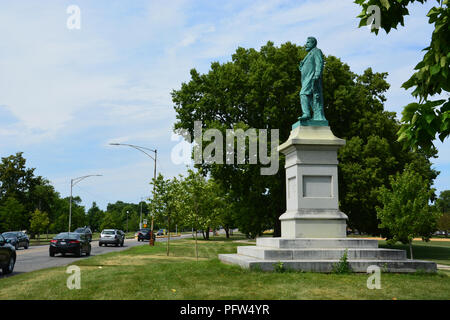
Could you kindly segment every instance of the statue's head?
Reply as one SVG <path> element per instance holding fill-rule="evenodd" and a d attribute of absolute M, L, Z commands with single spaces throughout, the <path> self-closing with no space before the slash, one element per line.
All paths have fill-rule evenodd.
<path fill-rule="evenodd" d="M 305 46 L 307 51 L 309 51 L 317 46 L 317 39 L 313 37 L 309 37 L 308 36 L 307 41 Z"/>

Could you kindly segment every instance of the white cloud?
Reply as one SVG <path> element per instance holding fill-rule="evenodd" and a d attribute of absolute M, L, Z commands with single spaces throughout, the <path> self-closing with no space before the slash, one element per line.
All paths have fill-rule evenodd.
<path fill-rule="evenodd" d="M 170 140 L 173 124 L 176 120 L 170 93 L 190 79 L 189 70 L 194 67 L 201 72 L 207 72 L 212 61 L 229 60 L 238 46 L 258 48 L 271 40 L 277 45 L 289 41 L 303 45 L 308 35 L 316 36 L 324 53 L 339 57 L 359 74 L 369 66 L 378 72 L 388 71 L 391 88 L 387 94 L 387 108 L 397 112 L 412 99 L 408 92 L 399 87 L 412 73 L 412 69 L 422 56 L 421 49 L 427 45 L 431 31 L 424 13 L 431 4 L 413 6 L 410 17 L 406 17 L 405 25 L 387 35 L 382 30 L 377 37 L 364 28 L 357 28 L 360 7 L 351 1 L 234 0 L 225 2 L 174 0 L 170 2 L 158 0 L 148 2 L 96 1 L 80 1 L 82 27 L 80 31 L 69 31 L 66 27 L 68 2 L 40 1 L 16 1 L 2 2 L 0 21 L 0 34 L 0 105 L 8 109 L 16 121 L 0 126 L 0 151 L 18 149 L 31 150 L 40 155 L 43 162 L 52 162 L 44 155 L 55 148 L 72 151 L 71 157 L 94 158 L 83 167 L 65 167 L 64 177 L 54 177 L 51 170 L 42 174 L 56 179 L 57 189 L 67 191 L 66 175 L 75 176 L 102 170 L 105 176 L 95 182 L 90 192 L 111 200 L 139 198 L 141 190 L 148 190 L 148 180 L 143 179 L 142 172 L 152 171 L 151 164 L 132 161 L 117 150 L 127 165 L 109 161 L 117 156 L 107 150 L 105 144 L 112 142 L 139 144 L 158 148 L 162 161 L 158 167 L 168 176 L 183 171 L 183 166 L 176 166 L 170 162 L 170 151 L 175 143 Z M 450 158 L 443 144 L 438 144 L 440 152 L 437 167 L 450 163 Z M 99 148 L 98 154 L 88 154 L 84 148 L 94 145 Z"/>

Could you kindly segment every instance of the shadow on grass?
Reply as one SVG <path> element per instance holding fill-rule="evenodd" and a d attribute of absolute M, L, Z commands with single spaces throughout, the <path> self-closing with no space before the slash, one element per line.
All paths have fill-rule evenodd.
<path fill-rule="evenodd" d="M 450 264 L 450 246 L 434 245 L 431 243 L 422 243 L 413 243 L 413 258 L 419 260 L 432 260 L 444 264 Z M 409 245 L 401 244 L 397 244 L 390 246 L 385 243 L 380 243 L 380 248 L 396 249 L 405 250 L 407 254 L 408 259 L 410 258 Z"/>
<path fill-rule="evenodd" d="M 198 235 L 198 241 L 218 242 L 231 242 L 237 240 L 244 240 L 249 239 L 242 235 L 233 235 L 228 238 L 227 239 L 225 235 L 214 236 L 210 236 L 209 239 L 210 240 L 205 240 L 202 235 Z M 191 238 L 187 238 L 185 239 L 191 240 L 195 240 L 195 238 L 193 237 Z"/>

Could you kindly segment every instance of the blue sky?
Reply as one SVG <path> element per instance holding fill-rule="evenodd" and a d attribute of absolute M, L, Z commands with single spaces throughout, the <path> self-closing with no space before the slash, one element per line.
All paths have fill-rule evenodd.
<path fill-rule="evenodd" d="M 153 175 L 153 161 L 132 148 L 108 146 L 110 142 L 128 143 L 158 149 L 158 171 L 169 177 L 185 172 L 185 165 L 171 162 L 171 151 L 177 142 L 172 140 L 172 129 L 175 118 L 170 92 L 189 80 L 189 70 L 193 68 L 206 73 L 212 61 L 228 61 L 238 46 L 259 48 L 270 40 L 277 45 L 289 41 L 303 45 L 309 35 L 315 36 L 322 51 L 340 58 L 359 74 L 369 66 L 378 72 L 389 72 L 388 82 L 392 85 L 387 94 L 386 109 L 400 114 L 403 106 L 413 101 L 408 91 L 400 88 L 422 56 L 421 50 L 428 45 L 432 29 L 427 22 L 426 14 L 434 3 L 412 6 L 404 27 L 385 35 L 383 31 L 376 37 L 365 28 L 357 28 L 360 8 L 351 1 L 319 0 L 310 1 L 286 0 L 234 0 L 228 1 L 172 0 L 168 1 L 78 0 L 24 0 L 20 1 L 0 0 L 0 157 L 23 151 L 28 165 L 36 168 L 36 173 L 49 179 L 63 197 L 70 193 L 70 179 L 89 174 L 103 174 L 85 180 L 74 187 L 74 194 L 80 196 L 88 208 L 94 200 L 104 209 L 108 202 L 122 201 L 137 202 L 151 192 L 149 182 Z M 434 186 L 440 191 L 450 188 L 450 154 L 447 141 L 437 144 L 440 158 L 434 160 L 434 167 L 441 172 Z M 77 4 L 81 11 L 81 30 L 67 29 L 67 6 Z"/>

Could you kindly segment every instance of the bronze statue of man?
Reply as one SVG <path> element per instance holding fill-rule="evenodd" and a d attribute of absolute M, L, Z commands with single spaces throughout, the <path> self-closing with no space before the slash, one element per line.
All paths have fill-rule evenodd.
<path fill-rule="evenodd" d="M 322 51 L 317 48 L 317 40 L 313 37 L 308 37 L 305 48 L 309 52 L 304 59 L 300 62 L 299 69 L 301 73 L 301 81 L 302 87 L 300 93 L 300 99 L 302 111 L 302 116 L 298 119 L 303 120 L 311 120 L 326 121 L 324 113 L 323 91 L 322 84 L 322 77 L 324 62 Z M 311 117 L 311 108 L 314 114 Z"/>

